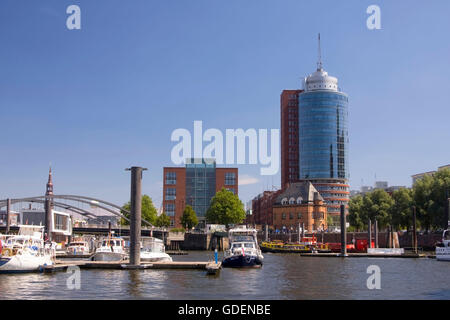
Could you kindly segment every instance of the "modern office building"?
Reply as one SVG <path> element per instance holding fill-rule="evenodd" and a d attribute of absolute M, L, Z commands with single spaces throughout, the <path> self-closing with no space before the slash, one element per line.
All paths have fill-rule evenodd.
<path fill-rule="evenodd" d="M 299 132 L 299 175 L 300 181 L 311 181 L 327 203 L 328 209 L 328 214 L 333 218 L 334 222 L 338 223 L 341 204 L 348 205 L 349 197 L 348 172 L 348 130 L 347 126 L 348 108 L 348 96 L 338 88 L 338 79 L 329 75 L 323 68 L 320 53 L 320 35 L 319 38 L 319 59 L 316 71 L 304 79 L 303 86 L 304 91 L 299 94 L 299 110 L 298 114 Z"/>
<path fill-rule="evenodd" d="M 238 196 L 238 168 L 217 168 L 214 159 L 190 159 L 184 167 L 164 167 L 163 172 L 164 179 L 163 196 L 163 210 L 171 219 L 171 226 L 178 227 L 182 227 L 180 220 L 186 205 L 190 205 L 195 211 L 201 226 L 205 226 L 205 217 L 211 200 L 215 193 L 223 188 L 228 189 Z"/>
<path fill-rule="evenodd" d="M 283 90 L 280 97 L 281 131 L 281 188 L 284 189 L 291 183 L 297 182 L 299 179 L 299 143 L 298 126 L 299 120 L 298 116 L 299 110 L 299 94 L 303 92 L 303 90 Z"/>

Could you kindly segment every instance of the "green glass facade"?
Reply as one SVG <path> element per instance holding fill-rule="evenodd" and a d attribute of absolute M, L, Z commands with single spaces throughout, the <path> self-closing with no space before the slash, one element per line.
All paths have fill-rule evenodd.
<path fill-rule="evenodd" d="M 197 217 L 205 217 L 207 209 L 209 208 L 210 202 L 216 191 L 216 165 L 214 161 L 206 161 L 202 159 L 202 161 L 196 164 L 193 158 L 191 163 L 186 165 L 186 204 L 192 206 L 192 207 L 196 213 Z"/>

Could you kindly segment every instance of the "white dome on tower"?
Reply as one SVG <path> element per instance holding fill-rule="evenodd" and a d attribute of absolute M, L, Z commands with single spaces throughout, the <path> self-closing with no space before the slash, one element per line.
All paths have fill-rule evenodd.
<path fill-rule="evenodd" d="M 328 75 L 328 73 L 321 68 L 304 79 L 304 90 L 307 91 L 325 90 L 332 91 L 338 91 L 338 79 L 334 77 Z"/>
<path fill-rule="evenodd" d="M 317 70 L 304 79 L 303 83 L 303 87 L 304 91 L 315 91 L 322 90 L 333 91 L 338 92 L 338 79 L 334 77 L 328 75 L 328 74 L 323 68 L 321 54 L 320 37 L 319 33 L 318 40 L 318 57 Z"/>

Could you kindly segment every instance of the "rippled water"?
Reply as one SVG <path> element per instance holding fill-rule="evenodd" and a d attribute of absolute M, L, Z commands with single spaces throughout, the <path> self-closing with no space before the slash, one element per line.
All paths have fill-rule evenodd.
<path fill-rule="evenodd" d="M 378 299 L 450 299 L 450 263 L 437 261 L 433 259 L 365 258 L 302 257 L 295 255 L 267 254 L 262 269 L 231 269 L 223 268 L 218 276 L 207 276 L 204 270 L 81 270 L 81 290 L 68 290 L 66 282 L 70 275 L 64 272 L 59 272 L 52 274 L 34 274 L 0 275 L 0 299 L 7 299 Z M 381 290 L 369 290 L 366 285 L 367 275 L 367 267 L 371 265 L 378 265 L 381 270 Z M 191 252 L 186 256 L 174 256 L 174 261 L 204 261 L 212 259 L 212 252 Z"/>

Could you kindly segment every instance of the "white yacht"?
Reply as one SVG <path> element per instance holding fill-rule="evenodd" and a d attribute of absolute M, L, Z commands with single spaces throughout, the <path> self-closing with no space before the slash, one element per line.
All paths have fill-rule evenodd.
<path fill-rule="evenodd" d="M 90 252 L 88 243 L 85 241 L 80 241 L 74 241 L 70 243 L 66 251 L 68 255 L 88 255 Z"/>
<path fill-rule="evenodd" d="M 141 261 L 150 262 L 171 262 L 172 258 L 165 252 L 165 247 L 163 241 L 160 239 L 151 237 L 148 241 L 145 242 L 145 246 L 141 247 L 140 256 Z"/>
<path fill-rule="evenodd" d="M 14 235 L 6 236 L 2 242 L 1 246 L 0 269 L 0 273 L 33 272 L 38 271 L 44 266 L 53 265 L 55 256 L 55 250 L 53 244 L 45 244 L 43 238 L 43 227 L 39 226 L 19 226 L 19 235 Z"/>
<path fill-rule="evenodd" d="M 229 230 L 229 237 L 230 249 L 226 251 L 222 263 L 223 267 L 260 267 L 263 263 L 263 256 L 257 242 L 257 230 L 249 228 L 245 226 L 239 226 Z"/>
<path fill-rule="evenodd" d="M 127 255 L 124 248 L 124 239 L 117 237 L 109 237 L 102 240 L 100 247 L 96 249 L 95 253 L 92 258 L 95 261 L 121 261 L 125 259 Z"/>
<path fill-rule="evenodd" d="M 442 241 L 441 243 L 436 246 L 436 259 L 442 261 L 450 261 L 450 228 L 443 232 Z"/>

